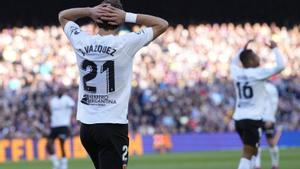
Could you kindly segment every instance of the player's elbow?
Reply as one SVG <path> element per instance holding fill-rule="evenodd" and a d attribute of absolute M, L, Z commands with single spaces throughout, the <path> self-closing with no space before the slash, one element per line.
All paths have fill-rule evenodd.
<path fill-rule="evenodd" d="M 168 21 L 167 21 L 163 19 L 161 19 L 160 24 L 160 28 L 162 32 L 164 32 L 168 29 L 169 25 Z"/>
<path fill-rule="evenodd" d="M 63 11 L 60 11 L 58 15 L 58 19 L 60 23 L 64 18 Z"/>
<path fill-rule="evenodd" d="M 154 33 L 154 37 L 153 39 L 157 38 L 159 36 L 165 32 L 168 28 L 169 25 L 167 21 L 163 19 L 160 18 L 158 22 L 155 23 L 157 24 L 154 24 L 153 28 L 152 26 Z"/>
<path fill-rule="evenodd" d="M 64 27 L 68 20 L 67 20 L 65 16 L 65 12 L 64 11 L 60 11 L 62 12 L 59 12 L 58 17 L 59 22 L 62 27 Z"/>
<path fill-rule="evenodd" d="M 169 25 L 167 21 L 163 19 L 160 19 L 158 23 L 157 21 L 157 24 L 153 27 L 154 31 L 154 36 L 155 38 L 159 36 L 165 32 L 168 28 Z"/>

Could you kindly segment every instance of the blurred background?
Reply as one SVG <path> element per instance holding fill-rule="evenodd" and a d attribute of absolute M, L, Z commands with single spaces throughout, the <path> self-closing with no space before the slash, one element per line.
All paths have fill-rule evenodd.
<path fill-rule="evenodd" d="M 165 34 L 139 52 L 135 58 L 132 95 L 130 103 L 129 115 L 131 139 L 131 154 L 139 155 L 157 152 L 163 153 L 172 152 L 184 152 L 210 150 L 230 150 L 240 148 L 241 144 L 238 137 L 234 132 L 234 126 L 231 118 L 234 110 L 235 100 L 234 88 L 229 75 L 229 64 L 236 51 L 250 39 L 255 37 L 258 41 L 253 47 L 262 59 L 263 65 L 267 67 L 274 64 L 274 58 L 270 50 L 264 46 L 263 42 L 272 39 L 277 42 L 286 62 L 286 68 L 280 75 L 272 77 L 270 81 L 278 88 L 280 96 L 279 107 L 277 115 L 278 125 L 282 126 L 284 132 L 279 144 L 283 147 L 300 147 L 300 33 L 299 28 L 300 18 L 299 1 L 295 0 L 208 0 L 180 0 L 123 0 L 124 9 L 131 12 L 152 14 L 167 19 L 171 25 Z M 49 133 L 50 125 L 50 118 L 46 110 L 46 106 L 55 89 L 62 83 L 68 88 L 68 94 L 77 100 L 78 74 L 75 55 L 61 28 L 58 24 L 57 15 L 59 11 L 68 8 L 82 6 L 94 6 L 102 1 L 97 0 L 73 1 L 62 0 L 24 1 L 11 0 L 1 2 L 0 19 L 0 162 L 40 159 L 43 160 L 47 158 L 44 148 L 44 137 Z M 87 157 L 78 140 L 79 125 L 75 118 L 75 111 L 72 120 L 72 132 L 73 138 L 69 141 L 68 150 L 68 156 L 77 158 Z M 87 18 L 78 22 L 85 25 L 81 28 L 91 33 L 97 32 L 95 27 Z M 138 29 L 138 27 L 130 25 L 123 25 L 121 33 Z M 7 164 L 5 169 L 13 166 Z M 299 156 L 299 148 L 295 153 Z M 234 159 L 238 161 L 238 156 Z"/>

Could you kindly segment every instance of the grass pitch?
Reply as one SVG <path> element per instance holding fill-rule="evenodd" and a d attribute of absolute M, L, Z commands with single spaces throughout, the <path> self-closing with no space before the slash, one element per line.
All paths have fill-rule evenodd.
<path fill-rule="evenodd" d="M 164 154 L 160 155 L 158 154 L 146 155 L 139 157 L 131 157 L 129 163 L 128 169 L 233 169 L 237 168 L 240 156 L 240 151 L 220 151 L 216 152 L 205 152 L 183 153 L 176 153 Z M 280 168 L 285 169 L 300 169 L 300 148 L 291 148 L 289 149 L 281 149 L 280 154 L 281 159 L 280 164 Z M 50 161 L 34 161 L 32 162 L 22 162 L 14 163 L 10 162 L 2 164 L 0 164 L 0 169 L 52 169 Z M 73 159 L 69 161 L 69 169 L 93 169 L 92 162 L 88 159 L 83 159 L 75 160 Z M 264 149 L 262 157 L 262 169 L 269 169 L 271 168 L 269 156 L 268 151 Z"/>

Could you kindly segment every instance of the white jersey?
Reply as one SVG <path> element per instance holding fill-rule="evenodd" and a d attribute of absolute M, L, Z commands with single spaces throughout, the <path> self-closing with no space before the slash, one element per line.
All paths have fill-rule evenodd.
<path fill-rule="evenodd" d="M 145 28 L 137 33 L 133 32 L 120 36 L 106 35 L 108 36 L 91 35 L 81 30 L 79 26 L 70 20 L 65 26 L 64 30 L 74 49 L 76 54 L 80 77 L 77 119 L 83 123 L 88 124 L 103 123 L 126 124 L 128 123 L 127 117 L 129 100 L 131 92 L 132 71 L 133 65 L 133 59 L 137 51 L 150 42 L 153 38 L 153 28 Z"/>
<path fill-rule="evenodd" d="M 231 76 L 234 82 L 236 93 L 236 102 L 235 111 L 233 117 L 236 120 L 248 119 L 255 120 L 262 120 L 264 111 L 265 111 L 266 99 L 267 95 L 265 87 L 266 79 L 280 72 L 284 67 L 283 61 L 279 51 L 276 47 L 273 51 L 275 52 L 276 60 L 277 65 L 272 68 L 241 68 L 238 66 L 239 56 L 242 51 L 239 51 L 237 56 L 233 60 L 231 64 Z"/>
<path fill-rule="evenodd" d="M 74 100 L 70 97 L 66 95 L 61 96 L 63 97 L 53 96 L 55 97 L 51 98 L 49 105 L 51 113 L 51 127 L 53 128 L 55 127 L 70 126 L 72 113 L 73 108 L 75 105 L 75 104 Z"/>
<path fill-rule="evenodd" d="M 276 86 L 270 83 L 266 83 L 265 86 L 266 92 L 266 96 L 265 100 L 266 102 L 265 106 L 265 110 L 263 114 L 263 121 L 267 121 L 276 122 L 276 118 L 275 118 L 278 106 L 279 95 L 277 90 Z"/>

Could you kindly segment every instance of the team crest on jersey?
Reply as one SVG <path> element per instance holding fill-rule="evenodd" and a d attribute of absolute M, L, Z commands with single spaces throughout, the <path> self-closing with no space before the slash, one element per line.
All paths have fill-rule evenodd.
<path fill-rule="evenodd" d="M 80 29 L 77 27 L 71 26 L 70 30 L 71 28 L 71 35 L 74 34 L 74 35 L 78 35 L 80 33 Z"/>
<path fill-rule="evenodd" d="M 104 106 L 108 104 L 116 104 L 116 100 L 111 99 L 110 100 L 108 95 L 90 95 L 86 94 L 82 96 L 81 102 L 82 104 L 91 105 Z"/>
<path fill-rule="evenodd" d="M 142 30 L 138 32 L 134 32 L 139 35 L 141 34 L 144 34 L 144 30 Z"/>

